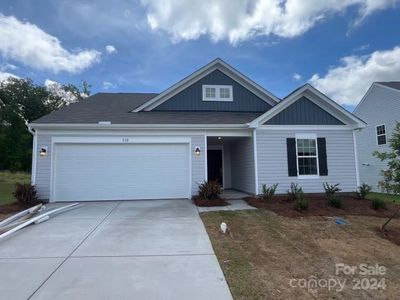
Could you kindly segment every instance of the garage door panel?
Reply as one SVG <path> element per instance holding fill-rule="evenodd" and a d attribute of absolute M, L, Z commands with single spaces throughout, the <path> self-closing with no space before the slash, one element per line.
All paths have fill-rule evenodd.
<path fill-rule="evenodd" d="M 121 145 L 105 144 L 61 144 L 56 146 L 55 157 L 55 174 L 54 178 L 55 200 L 60 201 L 130 199 L 180 198 L 188 198 L 190 181 L 189 170 L 189 149 L 188 144 L 125 144 Z"/>

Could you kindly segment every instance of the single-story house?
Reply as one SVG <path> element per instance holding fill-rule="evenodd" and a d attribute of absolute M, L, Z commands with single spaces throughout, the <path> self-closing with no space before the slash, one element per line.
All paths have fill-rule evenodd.
<path fill-rule="evenodd" d="M 34 134 L 32 172 L 32 182 L 36 185 L 40 198 L 56 201 L 190 198 L 197 193 L 199 183 L 209 180 L 218 180 L 225 189 L 232 188 L 252 194 L 259 194 L 263 184 L 279 183 L 277 193 L 285 193 L 292 182 L 300 183 L 305 193 L 323 192 L 322 182 L 340 183 L 343 191 L 354 191 L 359 184 L 355 131 L 365 127 L 365 123 L 307 83 L 295 90 L 282 100 L 277 97 L 220 59 L 216 59 L 159 94 L 141 93 L 99 93 L 47 115 L 27 125 Z"/>

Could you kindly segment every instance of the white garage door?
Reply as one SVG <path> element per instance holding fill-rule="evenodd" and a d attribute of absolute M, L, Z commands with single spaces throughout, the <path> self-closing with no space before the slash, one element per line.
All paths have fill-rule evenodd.
<path fill-rule="evenodd" d="M 189 144 L 63 144 L 57 144 L 55 149 L 54 168 L 54 201 L 98 200 L 118 200 L 141 199 L 187 198 L 189 194 L 190 177 L 189 172 Z"/>

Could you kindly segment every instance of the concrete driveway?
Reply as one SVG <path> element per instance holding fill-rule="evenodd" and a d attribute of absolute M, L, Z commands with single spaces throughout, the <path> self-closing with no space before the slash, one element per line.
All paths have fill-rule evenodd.
<path fill-rule="evenodd" d="M 196 209 L 188 200 L 158 200 L 156 201 L 133 201 L 84 203 L 82 207 L 59 215 L 42 224 L 31 226 L 0 242 L 0 294 L 2 299 L 194 299 L 232 299 L 230 292 L 212 248 L 207 234 Z"/>

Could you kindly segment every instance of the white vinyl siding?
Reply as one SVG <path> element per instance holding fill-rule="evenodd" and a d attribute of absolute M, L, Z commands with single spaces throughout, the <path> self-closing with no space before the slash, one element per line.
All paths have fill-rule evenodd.
<path fill-rule="evenodd" d="M 322 182 L 328 182 L 332 184 L 340 183 L 340 186 L 344 192 L 348 192 L 355 191 L 357 186 L 354 149 L 353 136 L 352 130 L 314 130 L 310 132 L 291 130 L 267 130 L 257 129 L 258 186 L 260 191 L 263 184 L 271 185 L 275 183 L 279 183 L 276 193 L 286 193 L 292 181 L 298 183 L 303 189 L 307 193 L 323 192 Z M 326 144 L 328 171 L 329 175 L 311 179 L 304 179 L 296 177 L 288 177 L 288 171 L 286 138 L 295 138 L 297 133 L 306 134 L 316 134 L 316 137 L 324 137 L 326 140 Z"/>
<path fill-rule="evenodd" d="M 232 188 L 245 192 L 253 194 L 255 193 L 255 181 L 254 158 L 254 153 L 253 138 L 244 138 L 246 139 L 241 139 L 231 144 L 231 173 L 232 171 L 231 182 Z"/>
<path fill-rule="evenodd" d="M 379 151 L 383 152 L 390 151 L 389 141 L 391 137 L 397 121 L 400 121 L 400 91 L 397 91 L 376 85 L 374 85 L 362 103 L 357 108 L 355 114 L 367 123 L 367 127 L 361 131 L 356 133 L 360 179 L 360 183 L 366 183 L 372 186 L 374 191 L 380 192 L 381 190 L 378 186 L 378 182 L 382 180 L 381 170 L 386 169 L 388 165 L 372 155 L 373 151 Z M 386 144 L 378 145 L 376 127 L 385 124 L 385 132 L 387 141 Z"/>

